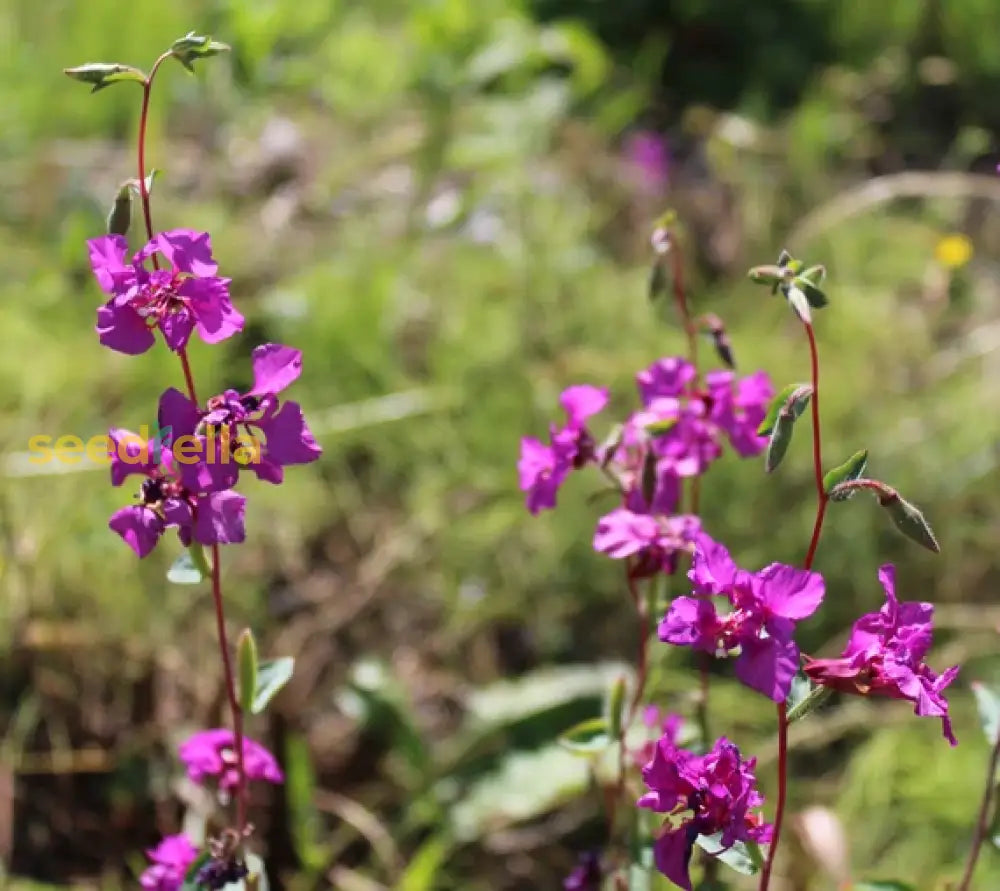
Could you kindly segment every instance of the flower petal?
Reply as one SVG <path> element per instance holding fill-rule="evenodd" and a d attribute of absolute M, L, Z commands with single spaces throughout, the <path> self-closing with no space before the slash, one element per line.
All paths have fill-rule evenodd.
<path fill-rule="evenodd" d="M 274 394 L 282 391 L 300 376 L 302 368 L 302 351 L 287 346 L 269 343 L 256 347 L 251 355 L 254 375 L 254 387 L 248 392 L 252 395 Z"/>
<path fill-rule="evenodd" d="M 140 559 L 152 551 L 164 530 L 163 520 L 150 508 L 138 505 L 133 505 L 121 509 L 113 514 L 109 521 L 109 528 L 118 533 Z"/>
<path fill-rule="evenodd" d="M 136 355 L 146 352 L 155 342 L 155 336 L 144 320 L 127 301 L 121 298 L 115 298 L 98 308 L 96 329 L 101 343 L 111 349 L 129 355 Z"/>

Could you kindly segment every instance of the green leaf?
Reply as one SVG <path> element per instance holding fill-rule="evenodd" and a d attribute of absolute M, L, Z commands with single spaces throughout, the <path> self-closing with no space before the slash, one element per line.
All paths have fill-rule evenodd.
<path fill-rule="evenodd" d="M 607 719 L 603 717 L 597 717 L 581 722 L 568 730 L 560 736 L 558 741 L 562 746 L 575 754 L 588 755 L 600 753 L 610 744 L 613 738 L 610 731 Z"/>
<path fill-rule="evenodd" d="M 852 455 L 847 461 L 825 474 L 823 478 L 823 484 L 824 490 L 829 497 L 831 490 L 838 484 L 846 481 L 859 479 L 866 471 L 868 454 L 866 450 L 860 450 Z M 835 500 L 846 500 L 854 493 L 850 492 L 845 495 L 841 495 Z"/>
<path fill-rule="evenodd" d="M 810 302 L 803 290 L 793 283 L 783 288 L 783 291 L 789 304 L 801 320 L 806 324 L 812 324 L 812 319 L 810 307 Z"/>
<path fill-rule="evenodd" d="M 786 704 L 787 708 L 786 720 L 790 723 L 802 719 L 824 702 L 832 693 L 831 688 L 820 685 L 813 685 L 802 675 L 796 675 L 793 680 L 792 689 Z"/>
<path fill-rule="evenodd" d="M 981 725 L 987 741 L 991 745 L 995 744 L 1000 730 L 1000 694 L 984 684 L 977 681 L 970 685 L 974 695 Z"/>
<path fill-rule="evenodd" d="M 119 189 L 106 220 L 106 230 L 108 234 L 127 235 L 131 220 L 131 186 L 127 183 Z"/>
<path fill-rule="evenodd" d="M 250 709 L 253 714 L 261 714 L 270 701 L 292 677 L 294 668 L 294 659 L 290 657 L 283 657 L 259 662 L 255 687 Z"/>
<path fill-rule="evenodd" d="M 202 851 L 191 864 L 185 874 L 183 883 L 181 887 L 180 891 L 201 891 L 201 887 L 197 884 L 195 880 L 199 871 L 211 858 L 211 854 L 207 851 Z"/>
<path fill-rule="evenodd" d="M 612 686 L 608 701 L 608 733 L 611 739 L 616 740 L 621 736 L 624 715 L 626 686 L 626 681 L 625 677 L 619 677 Z"/>
<path fill-rule="evenodd" d="M 666 434 L 676 427 L 679 422 L 677 418 L 668 418 L 652 422 L 652 423 L 645 425 L 644 429 L 650 436 L 656 438 Z"/>
<path fill-rule="evenodd" d="M 851 891 L 916 891 L 915 887 L 909 883 L 893 880 L 877 880 L 873 881 L 861 881 L 851 886 Z"/>
<path fill-rule="evenodd" d="M 725 850 L 721 850 L 722 833 L 716 833 L 709 836 L 699 835 L 695 843 L 713 857 L 724 863 L 738 873 L 749 876 L 755 875 L 760 869 L 762 864 L 762 859 L 758 845 L 752 843 L 736 842 L 732 847 Z"/>
<path fill-rule="evenodd" d="M 769 264 L 753 267 L 749 270 L 748 276 L 753 282 L 758 284 L 773 285 L 782 280 L 783 275 L 781 266 Z"/>
<path fill-rule="evenodd" d="M 940 546 L 929 524 L 924 517 L 921 511 L 901 497 L 896 491 L 892 495 L 878 498 L 880 505 L 886 509 L 897 528 L 905 535 L 923 547 L 935 553 L 940 553 Z"/>
<path fill-rule="evenodd" d="M 800 273 L 800 277 L 815 287 L 819 287 L 823 282 L 826 276 L 826 267 L 820 264 L 818 264 L 805 269 Z"/>
<path fill-rule="evenodd" d="M 765 460 L 765 471 L 770 474 L 780 465 L 791 441 L 794 428 L 794 419 L 784 414 L 780 414 L 772 431 L 766 451 Z"/>
<path fill-rule="evenodd" d="M 787 385 L 771 400 L 766 414 L 756 431 L 757 435 L 762 437 L 770 435 L 779 415 L 794 394 L 798 391 L 808 391 L 808 395 L 804 399 L 800 398 L 796 400 L 792 407 L 798 417 L 808 404 L 808 399 L 812 391 L 809 385 L 796 383 Z"/>
<path fill-rule="evenodd" d="M 253 705 L 258 685 L 258 655 L 256 643 L 251 630 L 247 627 L 241 633 L 238 639 L 237 650 L 237 657 L 239 677 L 239 697 L 241 709 L 245 712 L 250 711 Z"/>
<path fill-rule="evenodd" d="M 63 69 L 66 75 L 81 82 L 93 84 L 92 94 L 115 83 L 125 81 L 132 81 L 142 83 L 146 82 L 146 75 L 142 71 L 131 66 L 118 63 L 87 63 L 80 66 Z"/>
<path fill-rule="evenodd" d="M 199 584 L 204 577 L 190 551 L 184 552 L 177 557 L 169 569 L 166 576 L 168 581 L 174 584 L 187 585 Z"/>
<path fill-rule="evenodd" d="M 411 859 L 399 879 L 394 885 L 395 891 L 431 891 L 435 886 L 438 875 L 451 848 L 451 842 L 444 835 L 436 835 L 423 842 Z"/>
<path fill-rule="evenodd" d="M 171 49 L 172 55 L 190 72 L 194 71 L 193 63 L 200 59 L 230 51 L 231 47 L 226 44 L 216 41 L 205 35 L 198 35 L 193 31 L 173 42 Z"/>
<path fill-rule="evenodd" d="M 816 285 L 803 276 L 800 276 L 793 279 L 793 285 L 801 290 L 805 297 L 810 307 L 818 309 L 825 307 L 829 302 L 823 291 L 819 289 Z"/>

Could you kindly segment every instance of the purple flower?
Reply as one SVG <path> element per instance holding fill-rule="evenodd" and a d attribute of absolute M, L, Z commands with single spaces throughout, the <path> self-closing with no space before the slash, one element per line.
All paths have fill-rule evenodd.
<path fill-rule="evenodd" d="M 895 570 L 890 563 L 879 568 L 879 579 L 885 591 L 886 602 L 878 612 L 866 614 L 855 622 L 846 648 L 838 659 L 807 659 L 804 671 L 815 683 L 848 693 L 913 701 L 915 714 L 941 718 L 944 735 L 952 745 L 958 745 L 950 723 L 948 703 L 942 692 L 958 674 L 958 665 L 937 676 L 923 660 L 931 644 L 933 605 L 925 602 L 899 602 L 895 593 Z"/>
<path fill-rule="evenodd" d="M 198 850 L 184 834 L 165 836 L 156 847 L 145 851 L 151 865 L 141 874 L 140 885 L 148 891 L 178 891 L 183 884 L 186 874 L 198 855 Z"/>
<path fill-rule="evenodd" d="M 207 777 L 218 777 L 218 784 L 221 789 L 235 789 L 239 780 L 233 731 L 222 728 L 196 733 L 179 747 L 179 757 L 186 765 L 189 778 L 195 783 L 201 785 Z M 243 745 L 245 773 L 248 780 L 258 779 L 278 784 L 284 782 L 284 776 L 273 755 L 259 743 L 244 736 Z"/>
<path fill-rule="evenodd" d="M 536 515 L 542 510 L 555 507 L 558 490 L 572 469 L 577 469 L 595 459 L 595 443 L 585 424 L 589 418 L 603 409 L 609 400 L 607 390 L 587 385 L 570 386 L 561 394 L 560 401 L 567 415 L 567 424 L 561 429 L 551 425 L 549 446 L 532 437 L 522 438 L 520 458 L 518 464 L 520 487 L 526 493 L 526 504 L 529 511 Z"/>
<path fill-rule="evenodd" d="M 754 773 L 755 759 L 742 762 L 738 748 L 724 737 L 717 740 L 711 751 L 701 756 L 677 747 L 672 736 L 666 733 L 657 744 L 651 759 L 642 769 L 642 776 L 648 790 L 638 801 L 638 806 L 668 815 L 654 845 L 654 860 L 658 870 L 680 888 L 691 891 L 689 864 L 694 844 L 698 836 L 720 834 L 720 851 L 730 848 L 737 842 L 770 842 L 772 826 L 764 823 L 761 814 L 751 812 L 763 805 L 763 796 L 757 791 Z"/>
<path fill-rule="evenodd" d="M 607 514 L 599 520 L 593 543 L 594 549 L 617 559 L 638 557 L 631 571 L 635 578 L 649 577 L 661 571 L 672 575 L 676 570 L 677 554 L 682 551 L 690 551 L 694 540 L 700 529 L 700 521 L 697 517 L 689 515 L 668 516 L 637 513 L 625 508 L 619 508 Z"/>
<path fill-rule="evenodd" d="M 301 373 L 302 359 L 300 351 L 277 343 L 257 346 L 252 355 L 254 386 L 244 395 L 232 389 L 210 399 L 203 411 L 177 389 L 170 388 L 161 396 L 158 415 L 160 430 L 170 430 L 169 443 L 173 446 L 181 477 L 187 487 L 195 491 L 214 492 L 230 488 L 236 484 L 241 467 L 249 467 L 260 479 L 277 484 L 283 481 L 283 466 L 308 463 L 317 459 L 322 451 L 311 433 L 298 403 L 278 400 L 277 394 L 294 382 Z M 190 449 L 181 450 L 182 438 Z"/>
<path fill-rule="evenodd" d="M 653 131 L 638 131 L 631 134 L 626 140 L 624 147 L 624 156 L 639 175 L 639 185 L 645 188 L 656 189 L 663 189 L 668 181 L 669 156 L 666 139 Z"/>
<path fill-rule="evenodd" d="M 88 241 L 91 265 L 99 286 L 112 297 L 97 312 L 97 330 L 101 343 L 116 351 L 134 355 L 147 351 L 155 341 L 152 328 L 159 327 L 170 350 L 183 351 L 194 329 L 206 343 L 217 343 L 242 330 L 244 318 L 232 305 L 228 291 L 229 279 L 217 276 L 217 265 L 212 256 L 209 234 L 185 229 L 176 229 L 158 234 L 127 263 L 126 258 L 128 247 L 126 239 L 119 235 L 108 235 Z M 166 268 L 147 269 L 146 261 L 156 257 L 165 258 Z"/>
<path fill-rule="evenodd" d="M 570 874 L 564 879 L 563 888 L 567 891 L 600 891 L 602 876 L 601 864 L 599 855 L 591 850 L 580 854 L 577 864 Z"/>
<path fill-rule="evenodd" d="M 711 399 L 710 417 L 727 435 L 733 448 L 743 457 L 751 457 L 760 453 L 767 446 L 768 438 L 758 436 L 756 430 L 765 417 L 769 403 L 775 393 L 766 372 L 761 371 L 737 380 L 731 371 L 715 371 L 706 375 L 706 383 Z"/>
<path fill-rule="evenodd" d="M 690 647 L 723 657 L 738 650 L 734 669 L 741 682 L 778 702 L 787 700 L 792 679 L 799 666 L 799 651 L 793 639 L 795 623 L 810 616 L 822 602 L 826 587 L 820 574 L 776 563 L 754 573 L 741 569 L 734 563 L 725 547 L 703 534 L 696 541 L 690 578 L 694 584 L 693 596 L 675 598 L 658 628 L 659 639 L 672 644 Z M 730 610 L 721 615 L 711 600 L 712 596 L 727 598 Z"/>
<path fill-rule="evenodd" d="M 112 485 L 120 486 L 128 476 L 136 472 L 144 477 L 138 495 L 138 503 L 120 509 L 109 519 L 109 528 L 118 533 L 140 558 L 150 553 L 167 528 L 176 528 L 182 544 L 189 546 L 193 540 L 203 545 L 237 543 L 244 541 L 245 498 L 234 491 L 195 493 L 184 486 L 177 471 L 177 465 L 170 450 L 157 443 L 151 443 L 126 430 L 116 428 L 109 431 Z"/>

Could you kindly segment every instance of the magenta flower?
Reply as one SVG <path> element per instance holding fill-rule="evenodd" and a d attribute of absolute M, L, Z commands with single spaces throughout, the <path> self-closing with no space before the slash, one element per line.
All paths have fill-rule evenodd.
<path fill-rule="evenodd" d="M 141 874 L 140 885 L 148 891 L 178 891 L 183 884 L 187 872 L 198 856 L 198 850 L 184 834 L 165 836 L 156 847 L 145 851 L 151 865 Z"/>
<path fill-rule="evenodd" d="M 923 660 L 931 644 L 933 605 L 925 602 L 899 602 L 895 593 L 895 570 L 890 563 L 879 568 L 879 579 L 885 591 L 886 602 L 878 612 L 866 614 L 855 622 L 847 646 L 838 659 L 808 659 L 803 671 L 816 683 L 846 693 L 908 700 L 914 703 L 915 715 L 941 718 L 944 735 L 952 745 L 957 745 L 949 717 L 949 706 L 942 692 L 958 675 L 959 667 L 954 666 L 937 676 Z"/>
<path fill-rule="evenodd" d="M 294 401 L 280 401 L 277 395 L 297 379 L 301 372 L 302 358 L 299 350 L 277 344 L 257 346 L 252 355 L 254 386 L 244 395 L 232 389 L 210 399 L 203 411 L 177 389 L 170 388 L 161 396 L 158 415 L 160 430 L 170 430 L 169 444 L 174 445 L 181 477 L 187 487 L 195 491 L 212 492 L 228 489 L 236 484 L 241 467 L 249 467 L 260 479 L 276 484 L 282 482 L 284 466 L 308 463 L 316 460 L 322 452 L 305 421 L 301 407 Z M 191 448 L 191 454 L 179 454 L 182 436 Z"/>
<path fill-rule="evenodd" d="M 581 854 L 578 858 L 577 864 L 569 875 L 564 879 L 563 884 L 564 891 L 600 891 L 602 879 L 602 871 L 599 854 L 593 851 L 589 851 Z"/>
<path fill-rule="evenodd" d="M 820 574 L 776 563 L 754 573 L 741 569 L 734 563 L 725 547 L 703 534 L 696 541 L 690 578 L 694 584 L 693 596 L 675 598 L 659 626 L 658 635 L 662 641 L 722 656 L 736 653 L 735 672 L 743 683 L 777 702 L 785 701 L 799 664 L 799 651 L 793 639 L 795 623 L 812 615 L 822 601 L 826 589 Z M 726 598 L 731 609 L 721 615 L 711 600 L 712 596 Z"/>
<path fill-rule="evenodd" d="M 140 558 L 150 553 L 167 528 L 176 528 L 182 544 L 189 546 L 193 540 L 205 545 L 243 542 L 244 538 L 245 497 L 233 491 L 194 494 L 182 484 L 172 452 L 158 443 L 145 442 L 137 435 L 121 429 L 112 429 L 109 434 L 112 447 L 110 451 L 112 484 L 119 487 L 129 475 L 137 473 L 145 477 L 138 493 L 139 503 L 122 508 L 109 519 L 109 528 L 118 533 Z"/>
<path fill-rule="evenodd" d="M 769 403 L 775 393 L 767 374 L 762 371 L 737 380 L 732 371 L 716 371 L 706 374 L 706 383 L 711 400 L 710 417 L 727 435 L 734 450 L 743 457 L 751 457 L 760 453 L 767 446 L 768 438 L 757 435 L 756 430 L 765 417 Z"/>
<path fill-rule="evenodd" d="M 634 578 L 648 577 L 661 572 L 672 574 L 676 571 L 678 553 L 692 550 L 694 540 L 700 530 L 700 520 L 695 516 L 687 515 L 667 516 L 633 512 L 625 508 L 619 508 L 608 513 L 599 520 L 593 543 L 594 549 L 616 559 L 638 557 L 631 571 Z"/>
<path fill-rule="evenodd" d="M 755 759 L 742 762 L 738 748 L 724 737 L 717 740 L 711 751 L 701 756 L 677 747 L 671 735 L 665 735 L 657 744 L 652 758 L 641 771 L 648 790 L 638 801 L 638 806 L 668 816 L 654 844 L 654 861 L 658 870 L 680 888 L 691 891 L 689 866 L 694 844 L 699 835 L 711 836 L 720 833 L 720 851 L 728 849 L 738 842 L 766 843 L 770 841 L 772 828 L 759 813 L 750 813 L 764 804 L 763 796 L 757 791 L 754 773 Z"/>
<path fill-rule="evenodd" d="M 560 401 L 567 414 L 567 424 L 560 429 L 552 425 L 550 429 L 550 445 L 546 445 L 535 438 L 527 437 L 521 439 L 521 454 L 518 464 L 520 487 L 526 494 L 526 505 L 532 514 L 555 507 L 558 490 L 572 469 L 580 468 L 595 459 L 595 443 L 585 424 L 587 419 L 601 411 L 608 402 L 607 390 L 587 385 L 570 386 L 561 394 Z"/>
<path fill-rule="evenodd" d="M 666 139 L 653 131 L 638 131 L 631 134 L 626 140 L 624 147 L 624 156 L 638 174 L 640 186 L 649 189 L 662 189 L 667 185 L 669 165 L 669 156 Z"/>
<path fill-rule="evenodd" d="M 184 350 L 194 329 L 206 343 L 217 343 L 242 330 L 245 319 L 231 304 L 228 287 L 230 279 L 217 276 L 217 265 L 212 256 L 209 234 L 185 229 L 175 229 L 157 235 L 129 261 L 125 261 L 128 248 L 126 239 L 119 235 L 108 235 L 88 241 L 91 265 L 99 286 L 112 297 L 97 313 L 97 330 L 101 343 L 116 351 L 132 355 L 146 352 L 155 342 L 153 327 L 160 329 L 169 348 L 176 351 Z M 145 263 L 156 255 L 165 259 L 167 267 L 148 269 Z"/>
<path fill-rule="evenodd" d="M 208 777 L 217 777 L 220 789 L 235 789 L 239 783 L 234 737 L 232 731 L 222 728 L 196 733 L 179 747 L 179 757 L 185 763 L 188 775 L 192 782 L 202 785 Z M 284 780 L 284 776 L 274 756 L 262 745 L 244 736 L 243 745 L 245 774 L 248 780 L 258 779 L 280 785 Z"/>

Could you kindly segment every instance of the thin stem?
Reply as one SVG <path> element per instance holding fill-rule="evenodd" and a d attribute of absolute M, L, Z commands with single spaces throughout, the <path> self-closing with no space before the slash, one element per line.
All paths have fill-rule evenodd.
<path fill-rule="evenodd" d="M 762 873 L 758 891 L 767 891 L 780 837 L 786 799 L 787 783 L 787 738 L 788 726 L 786 704 L 782 702 L 777 704 L 778 728 L 778 795 L 772 839 Z"/>
<path fill-rule="evenodd" d="M 814 330 L 811 323 L 804 322 L 810 350 L 811 382 L 813 391 L 811 403 L 814 472 L 817 495 L 817 507 L 812 534 L 804 565 L 807 570 L 812 567 L 822 530 L 828 499 L 823 482 L 823 469 L 821 447 L 821 430 L 819 408 L 819 362 Z M 759 885 L 759 891 L 767 891 L 779 843 L 784 813 L 787 787 L 787 740 L 788 724 L 786 702 L 777 704 L 778 724 L 778 798 L 771 842 Z"/>
<path fill-rule="evenodd" d="M 232 716 L 238 775 L 236 792 L 237 828 L 241 839 L 247 826 L 247 787 L 244 752 L 243 717 L 238 700 L 226 633 L 224 609 L 220 573 L 220 551 L 217 543 L 212 545 L 212 561 L 211 572 L 212 594 L 215 611 L 220 655 L 223 664 L 226 692 Z M 153 232 L 149 190 L 146 181 L 146 145 L 149 105 L 154 78 L 162 63 L 173 54 L 170 50 L 157 58 L 142 85 L 143 93 L 138 136 L 138 182 L 147 239 L 152 240 Z M 182 348 L 178 353 L 185 381 L 191 400 L 197 404 L 196 390 L 186 350 Z M 159 269 L 159 260 L 154 252 L 152 259 L 154 269 Z"/>
<path fill-rule="evenodd" d="M 226 632 L 225 619 L 220 577 L 220 553 L 218 544 L 212 544 L 212 593 L 217 627 L 219 648 L 224 670 L 226 693 L 232 715 L 237 763 L 238 783 L 235 795 L 237 807 L 237 827 L 241 837 L 246 826 L 246 778 L 244 758 L 244 745 L 242 711 L 238 700 Z"/>
<path fill-rule="evenodd" d="M 809 323 L 804 323 L 809 343 L 810 350 L 812 394 L 811 405 L 814 473 L 817 492 L 817 509 L 812 536 L 804 564 L 805 569 L 811 569 L 820 538 L 827 505 L 829 498 L 823 485 L 823 470 L 821 450 L 821 436 L 819 406 L 819 366 L 818 353 L 813 326 Z"/>
<path fill-rule="evenodd" d="M 990 819 L 990 809 L 995 789 L 997 768 L 1000 761 L 1000 731 L 997 737 L 991 752 L 985 786 L 980 806 L 974 834 L 963 876 L 956 891 L 967 891 L 971 886 L 971 882 L 983 843 L 989 831 Z"/>
<path fill-rule="evenodd" d="M 674 297 L 680 314 L 687 339 L 688 353 L 688 360 L 697 370 L 697 330 L 689 309 L 684 281 L 683 263 L 676 237 L 671 236 L 670 245 L 670 251 L 671 273 Z"/>

